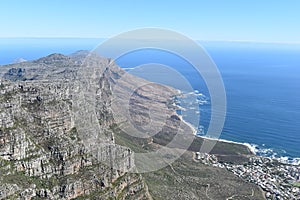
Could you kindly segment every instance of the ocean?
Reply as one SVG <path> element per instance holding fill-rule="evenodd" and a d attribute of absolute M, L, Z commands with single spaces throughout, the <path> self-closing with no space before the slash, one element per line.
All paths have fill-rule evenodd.
<path fill-rule="evenodd" d="M 288 162 L 299 161 L 300 153 L 300 56 L 300 44 L 283 44 L 236 42 L 198 42 L 203 46 L 218 68 L 224 83 L 227 99 L 227 111 L 225 124 L 219 139 L 250 144 L 259 155 L 280 158 Z M 188 122 L 191 115 L 199 115 L 201 128 L 199 135 L 205 136 L 210 120 L 210 96 L 204 80 L 190 63 L 171 53 L 153 49 L 146 49 L 132 52 L 119 58 L 116 62 L 122 67 L 128 71 L 138 66 L 149 63 L 158 63 L 169 67 L 171 69 L 156 67 L 152 68 L 136 68 L 133 73 L 152 81 L 163 80 L 174 87 L 183 90 L 177 78 L 178 75 L 184 78 L 191 86 L 198 99 L 197 103 L 187 104 L 188 98 L 179 99 L 186 109 L 187 116 L 183 114 L 184 119 Z M 78 50 L 92 50 L 104 39 L 68 39 L 64 38 L 50 39 L 45 38 L 33 39 L 11 39 L 0 39 L 0 65 L 8 64 L 19 58 L 31 60 L 54 53 L 70 54 Z M 174 75 L 170 76 L 170 69 L 174 70 Z"/>

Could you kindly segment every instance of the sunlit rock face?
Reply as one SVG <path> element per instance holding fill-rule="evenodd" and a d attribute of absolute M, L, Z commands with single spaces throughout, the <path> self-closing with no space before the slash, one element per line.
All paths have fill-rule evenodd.
<path fill-rule="evenodd" d="M 30 199 L 34 197 L 53 199 L 72 199 L 80 196 L 89 197 L 101 193 L 99 198 L 106 199 L 112 196 L 119 196 L 121 199 L 139 193 L 136 199 L 145 199 L 150 198 L 145 183 L 140 175 L 128 172 L 134 169 L 134 152 L 126 147 L 117 145 L 114 140 L 114 134 L 111 129 L 115 122 L 111 106 L 113 98 L 114 86 L 117 81 L 125 72 L 117 66 L 111 60 L 95 56 L 86 63 L 86 52 L 78 52 L 70 56 L 55 54 L 34 61 L 18 63 L 1 67 L 0 98 L 0 190 L 0 198 L 11 198 Z M 132 77 L 124 81 L 124 88 L 119 88 L 119 97 L 126 93 L 121 91 L 132 87 L 142 79 Z M 163 95 L 157 104 L 162 106 L 167 102 L 172 93 Z M 144 121 L 143 111 L 140 111 L 140 115 L 135 115 L 134 121 Z M 161 88 L 152 87 L 147 89 L 150 95 L 153 90 L 158 94 Z M 142 96 L 134 96 L 132 100 L 140 104 Z M 90 72 L 94 73 L 90 80 L 86 80 Z"/>

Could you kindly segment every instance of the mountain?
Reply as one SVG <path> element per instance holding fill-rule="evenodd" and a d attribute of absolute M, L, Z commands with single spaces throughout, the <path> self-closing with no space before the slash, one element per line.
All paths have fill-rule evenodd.
<path fill-rule="evenodd" d="M 178 116 L 174 104 L 174 96 L 178 95 L 178 91 L 172 88 L 147 81 L 128 74 L 111 60 L 85 51 L 80 51 L 70 55 L 54 54 L 32 61 L 0 66 L 0 117 L 0 199 L 225 199 L 235 196 L 247 199 L 264 199 L 261 190 L 256 186 L 246 182 L 226 170 L 195 162 L 193 156 L 203 142 L 201 138 L 194 138 L 193 129 Z M 251 154 L 244 146 L 218 143 L 212 151 L 221 160 L 241 163 L 247 162 Z M 162 158 L 149 160 L 144 155 L 153 152 L 160 152 Z M 150 170 L 161 164 L 165 166 L 156 170 Z M 165 152 L 159 150 L 171 143 Z M 186 147 L 182 141 L 190 142 Z"/>
<path fill-rule="evenodd" d="M 18 63 L 24 62 L 28 61 L 22 58 L 17 58 L 19 59 L 16 59 L 12 62 L 14 63 Z"/>

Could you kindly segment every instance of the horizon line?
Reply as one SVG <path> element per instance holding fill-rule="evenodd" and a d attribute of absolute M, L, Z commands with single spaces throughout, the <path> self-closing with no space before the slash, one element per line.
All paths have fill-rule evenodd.
<path fill-rule="evenodd" d="M 279 41 L 264 41 L 246 40 L 229 40 L 211 39 L 193 39 L 194 41 L 201 42 L 227 42 L 246 43 L 254 43 L 273 44 L 290 44 L 298 45 L 300 44 L 300 40 L 299 42 Z M 48 36 L 50 37 L 44 36 L 46 37 L 34 36 L 28 36 L 23 37 L 0 37 L 0 39 L 98 39 L 105 40 L 110 38 L 108 37 L 78 37 L 74 36 L 68 37 L 62 36 L 64 37 L 55 37 L 57 36 L 52 37 Z"/>

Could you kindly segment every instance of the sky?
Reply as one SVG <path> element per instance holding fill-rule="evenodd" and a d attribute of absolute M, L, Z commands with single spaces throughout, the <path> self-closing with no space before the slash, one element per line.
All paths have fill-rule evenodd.
<path fill-rule="evenodd" d="M 300 43 L 300 0 L 294 0 L 180 0 L 75 0 L 0 0 L 0 21 L 1 27 L 0 38 L 11 37 L 59 37 L 94 38 L 108 38 L 120 33 L 131 30 L 146 27 L 154 27 L 170 29 L 181 33 L 193 39 L 198 40 L 244 41 L 267 42 Z"/>

